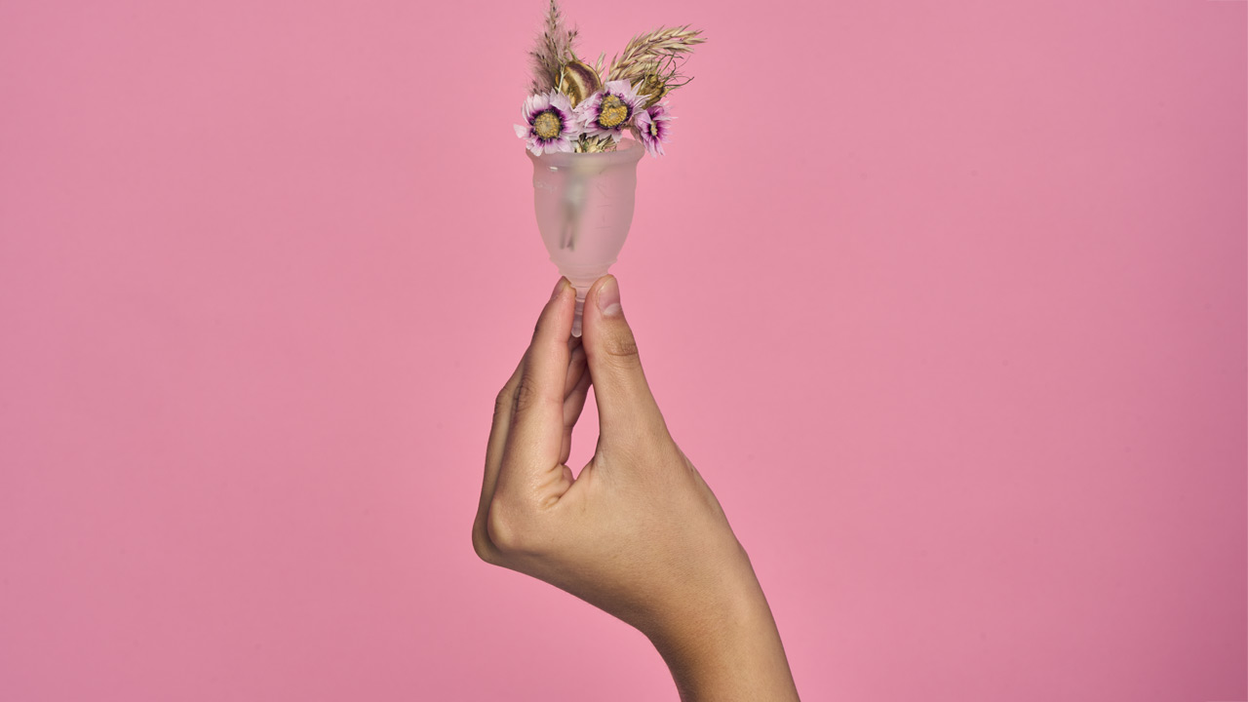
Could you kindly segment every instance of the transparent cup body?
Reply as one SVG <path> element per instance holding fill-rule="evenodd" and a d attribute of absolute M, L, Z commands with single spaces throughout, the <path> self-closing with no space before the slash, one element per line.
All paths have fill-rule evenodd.
<path fill-rule="evenodd" d="M 576 289 L 577 297 L 573 334 L 579 337 L 585 296 L 594 281 L 606 274 L 617 259 L 627 237 L 634 213 L 637 164 L 645 150 L 636 140 L 624 139 L 614 152 L 589 154 L 549 153 L 538 156 L 526 151 L 533 164 L 534 207 L 539 230 L 552 261 Z"/>

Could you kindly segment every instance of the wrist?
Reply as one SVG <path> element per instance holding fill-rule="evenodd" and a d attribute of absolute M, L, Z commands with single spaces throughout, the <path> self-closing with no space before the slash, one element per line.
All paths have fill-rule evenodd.
<path fill-rule="evenodd" d="M 702 611 L 694 610 L 659 636 L 650 637 L 671 671 L 681 699 L 687 702 L 699 700 L 798 700 L 797 693 L 774 619 L 762 590 L 751 569 L 750 578 L 740 580 Z"/>

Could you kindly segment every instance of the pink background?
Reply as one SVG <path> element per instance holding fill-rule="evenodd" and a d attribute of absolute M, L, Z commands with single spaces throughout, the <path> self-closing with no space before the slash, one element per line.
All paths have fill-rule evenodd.
<path fill-rule="evenodd" d="M 642 161 L 634 232 L 616 269 L 655 392 L 676 437 L 719 495 L 768 592 L 804 698 L 866 701 L 1245 700 L 1246 584 L 1246 3 L 1190 0 L 762 3 L 566 0 L 588 54 L 617 51 L 632 33 L 663 23 L 697 23 L 711 40 L 687 66 L 698 79 L 675 95 L 676 131 L 666 159 Z M 669 674 L 641 635 L 559 590 L 477 561 L 469 539 L 493 397 L 514 366 L 555 278 L 533 223 L 528 163 L 513 132 L 526 80 L 523 60 L 542 2 L 7 2 L 0 14 L 0 700 L 674 700 Z M 594 432 L 583 431 L 573 459 L 587 459 Z"/>

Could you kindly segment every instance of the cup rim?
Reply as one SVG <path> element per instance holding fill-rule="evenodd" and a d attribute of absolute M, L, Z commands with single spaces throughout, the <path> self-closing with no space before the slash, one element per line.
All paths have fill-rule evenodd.
<path fill-rule="evenodd" d="M 586 164 L 591 162 L 603 166 L 613 165 L 639 161 L 646 151 L 638 140 L 630 138 L 622 138 L 615 151 L 598 153 L 547 152 L 538 157 L 526 148 L 525 152 L 533 161 L 553 166 L 570 166 L 576 163 Z"/>

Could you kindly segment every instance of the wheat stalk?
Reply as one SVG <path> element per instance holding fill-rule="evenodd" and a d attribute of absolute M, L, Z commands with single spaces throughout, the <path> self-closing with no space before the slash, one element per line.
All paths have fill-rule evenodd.
<path fill-rule="evenodd" d="M 704 42 L 704 38 L 700 37 L 701 30 L 691 30 L 687 26 L 663 28 L 633 37 L 626 46 L 622 54 L 613 58 L 609 74 L 608 80 L 628 80 L 632 84 L 644 79 L 645 75 L 658 69 L 666 59 L 674 59 L 692 51 L 693 47 Z"/>

